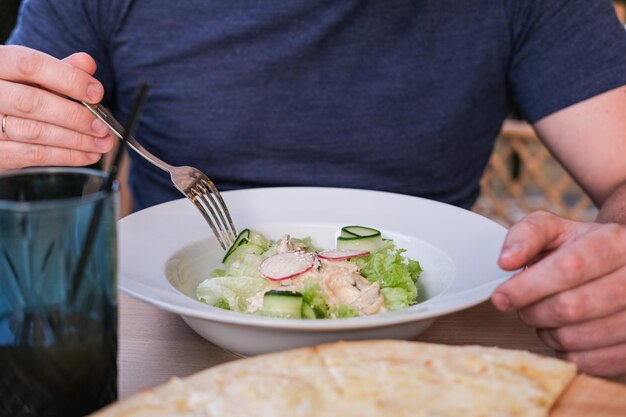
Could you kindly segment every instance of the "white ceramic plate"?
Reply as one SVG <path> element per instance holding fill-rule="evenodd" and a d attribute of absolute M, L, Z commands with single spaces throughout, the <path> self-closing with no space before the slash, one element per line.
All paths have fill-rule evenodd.
<path fill-rule="evenodd" d="M 120 262 L 120 288 L 132 296 L 179 315 L 200 335 L 219 346 L 243 354 L 256 354 L 338 340 L 389 338 L 414 339 L 430 325 L 437 317 L 473 306 L 487 299 L 495 287 L 511 275 L 498 267 L 496 262 L 506 231 L 503 227 L 477 214 L 452 206 L 424 199 L 390 193 L 338 188 L 287 187 L 243 190 L 222 193 L 236 227 L 256 230 L 275 240 L 287 233 L 295 237 L 311 236 L 315 244 L 328 249 L 333 248 L 336 231 L 346 225 L 362 225 L 380 229 L 384 237 L 394 239 L 398 246 L 407 249 L 406 256 L 419 260 L 424 271 L 420 279 L 420 302 L 408 309 L 376 316 L 336 320 L 299 320 L 262 317 L 223 310 L 196 301 L 194 294 L 197 284 L 208 277 L 213 269 L 219 267 L 224 253 L 196 208 L 185 198 L 149 208 L 128 216 L 119 222 Z"/>

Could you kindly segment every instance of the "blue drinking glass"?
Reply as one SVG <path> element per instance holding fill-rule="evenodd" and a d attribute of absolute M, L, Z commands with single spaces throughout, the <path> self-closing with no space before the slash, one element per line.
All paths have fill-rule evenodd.
<path fill-rule="evenodd" d="M 117 193 L 99 191 L 106 177 L 104 172 L 83 168 L 30 168 L 0 173 L 0 416 L 24 417 L 83 416 L 115 400 L 117 395 L 117 248 L 116 239 Z M 97 212 L 101 214 L 92 247 L 81 275 L 76 274 L 92 217 Z"/>

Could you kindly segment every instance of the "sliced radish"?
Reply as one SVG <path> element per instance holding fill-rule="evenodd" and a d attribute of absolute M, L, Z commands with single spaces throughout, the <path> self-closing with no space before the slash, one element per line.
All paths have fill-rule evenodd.
<path fill-rule="evenodd" d="M 260 274 L 266 278 L 274 281 L 278 281 L 291 278 L 309 271 L 314 266 L 314 257 L 310 253 L 298 252 L 287 252 L 280 254 L 274 255 L 267 258 L 260 265 L 259 270 Z"/>
<path fill-rule="evenodd" d="M 318 252 L 318 256 L 323 259 L 334 260 L 340 260 L 358 257 L 368 255 L 371 253 L 369 251 L 359 250 L 329 250 L 319 253 Z"/>

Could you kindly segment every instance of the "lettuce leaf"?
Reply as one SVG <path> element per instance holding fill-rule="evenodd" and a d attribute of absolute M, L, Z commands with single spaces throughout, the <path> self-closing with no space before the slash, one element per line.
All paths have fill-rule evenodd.
<path fill-rule="evenodd" d="M 216 269 L 211 272 L 211 277 L 219 277 L 226 276 L 227 274 L 225 269 Z"/>
<path fill-rule="evenodd" d="M 319 284 L 308 281 L 304 283 L 304 287 L 302 292 L 303 298 L 303 302 L 309 305 L 313 310 L 315 312 L 316 318 L 329 318 L 330 314 L 329 307 L 325 300 L 324 296 Z"/>
<path fill-rule="evenodd" d="M 385 305 L 391 310 L 396 310 L 401 308 L 405 308 L 417 302 L 417 288 L 416 284 L 422 271 L 422 269 L 418 261 L 412 260 L 403 256 L 405 249 L 397 248 L 392 240 L 386 240 L 379 250 L 370 255 L 350 259 L 360 267 L 362 275 L 371 282 L 379 282 L 383 294 L 385 298 Z"/>
<path fill-rule="evenodd" d="M 385 302 L 386 307 L 391 311 L 402 309 L 415 303 L 409 292 L 402 288 L 396 287 L 387 287 L 380 290 L 383 295 Z"/>
<path fill-rule="evenodd" d="M 358 317 L 359 313 L 358 312 L 347 305 L 343 304 L 342 304 L 337 307 L 337 308 L 333 310 L 332 315 L 337 318 L 345 318 Z"/>
<path fill-rule="evenodd" d="M 262 262 L 264 258 L 260 255 L 248 253 L 243 255 L 238 259 L 234 260 L 227 268 L 223 276 L 230 276 L 235 277 L 239 276 L 254 277 L 261 277 L 259 271 L 259 267 Z"/>
<path fill-rule="evenodd" d="M 309 252 L 319 252 L 323 250 L 323 248 L 317 247 L 313 244 L 313 242 L 312 237 L 308 236 L 307 237 L 301 238 L 290 238 L 293 242 L 302 244 L 306 246 L 306 251 Z"/>
<path fill-rule="evenodd" d="M 199 284 L 196 291 L 197 298 L 201 301 L 213 306 L 224 308 L 227 304 L 229 310 L 236 311 L 245 312 L 248 306 L 247 299 L 265 288 L 265 280 L 260 277 L 253 277 L 239 276 L 235 277 L 229 276 L 222 276 L 208 279 Z"/>
<path fill-rule="evenodd" d="M 231 310 L 229 302 L 224 298 L 219 298 L 215 304 L 214 305 L 215 307 L 227 310 Z"/>

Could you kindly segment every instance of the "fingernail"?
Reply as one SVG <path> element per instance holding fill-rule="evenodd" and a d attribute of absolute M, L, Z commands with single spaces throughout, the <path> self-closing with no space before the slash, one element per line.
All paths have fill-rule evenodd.
<path fill-rule="evenodd" d="M 508 297 L 505 295 L 501 293 L 494 293 L 492 296 L 492 301 L 493 303 L 496 307 L 497 308 L 502 311 L 507 311 L 511 308 L 511 303 Z"/>
<path fill-rule="evenodd" d="M 108 133 L 108 128 L 106 124 L 99 119 L 95 118 L 91 125 L 92 129 L 95 133 L 103 135 L 107 133 Z"/>
<path fill-rule="evenodd" d="M 91 161 L 95 162 L 99 160 L 101 158 L 101 154 L 97 153 L 87 153 L 87 158 Z"/>
<path fill-rule="evenodd" d="M 507 245 L 507 246 L 503 248 L 501 253 L 500 256 L 501 259 L 505 259 L 510 258 L 514 256 L 519 252 L 521 248 L 520 244 L 515 243 L 513 244 Z"/>
<path fill-rule="evenodd" d="M 110 145 L 110 141 L 109 137 L 105 137 L 103 138 L 95 138 L 95 143 L 96 147 L 103 149 L 107 149 Z"/>
<path fill-rule="evenodd" d="M 95 102 L 100 100 L 102 92 L 102 88 L 100 84 L 98 83 L 90 83 L 87 88 L 87 96 L 90 100 Z"/>

